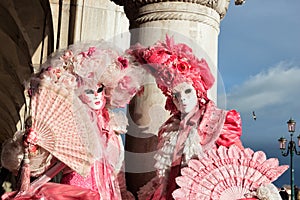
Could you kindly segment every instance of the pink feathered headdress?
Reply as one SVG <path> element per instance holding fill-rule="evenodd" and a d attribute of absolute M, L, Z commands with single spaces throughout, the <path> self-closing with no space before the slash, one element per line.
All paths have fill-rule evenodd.
<path fill-rule="evenodd" d="M 151 46 L 147 48 L 143 47 L 139 44 L 132 47 L 128 52 L 136 57 L 139 62 L 155 77 L 157 85 L 161 89 L 163 93 L 167 98 L 166 109 L 174 113 L 176 110 L 175 106 L 172 102 L 172 89 L 180 83 L 185 82 L 191 83 L 196 90 L 199 101 L 203 98 L 207 101 L 207 90 L 213 86 L 215 80 L 205 59 L 204 58 L 200 59 L 195 56 L 191 48 L 185 44 L 181 43 L 175 44 L 173 38 L 166 37 L 166 42 L 158 42 Z"/>
<path fill-rule="evenodd" d="M 57 53 L 43 65 L 43 67 L 37 78 L 32 80 L 38 82 L 35 84 L 31 84 L 31 92 L 34 92 L 34 89 L 41 79 L 57 84 L 61 84 L 62 88 L 71 89 L 76 90 L 79 95 L 84 93 L 84 89 L 95 89 L 101 85 L 101 84 L 105 86 L 105 94 L 107 101 L 107 105 L 113 108 L 118 107 L 124 107 L 139 90 L 143 83 L 145 74 L 145 70 L 139 66 L 132 55 L 122 53 L 110 43 L 103 41 L 90 43 L 80 43 L 69 46 L 69 48 L 63 51 Z"/>
<path fill-rule="evenodd" d="M 174 87 L 180 83 L 185 82 L 191 83 L 197 92 L 198 97 L 203 96 L 200 94 L 206 93 L 207 90 L 211 88 L 215 80 L 205 59 L 198 59 L 193 53 L 192 49 L 184 43 L 175 44 L 173 38 L 166 36 L 166 42 L 158 42 L 152 46 L 145 48 L 139 45 L 133 46 L 130 51 L 131 54 L 135 55 L 142 64 L 146 64 L 145 67 L 155 78 L 158 86 L 167 97 L 171 95 L 171 91 Z"/>

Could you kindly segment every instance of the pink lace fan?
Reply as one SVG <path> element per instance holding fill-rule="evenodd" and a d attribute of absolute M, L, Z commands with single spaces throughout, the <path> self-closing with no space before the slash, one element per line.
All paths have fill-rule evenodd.
<path fill-rule="evenodd" d="M 288 169 L 288 165 L 279 166 L 279 161 L 275 158 L 266 159 L 266 156 L 264 152 L 260 151 L 255 152 L 248 148 L 242 150 L 234 145 L 229 148 L 221 146 L 217 149 L 212 149 L 200 160 L 193 159 L 189 161 L 188 166 L 182 169 L 181 172 L 182 176 L 176 178 L 176 182 L 181 187 L 173 192 L 173 197 L 177 200 L 185 199 L 214 200 L 219 200 L 238 199 L 245 198 L 245 194 L 248 194 L 255 190 L 260 186 L 264 184 L 269 184 L 275 180 Z"/>
<path fill-rule="evenodd" d="M 101 151 L 97 132 L 98 128 L 91 121 L 85 106 L 75 94 L 74 90 L 67 90 L 65 87 L 42 80 L 36 92 L 32 95 L 31 102 L 32 130 L 36 133 L 36 138 L 33 143 L 49 151 L 55 157 L 80 174 L 84 176 L 88 173 L 95 158 L 100 156 Z"/>

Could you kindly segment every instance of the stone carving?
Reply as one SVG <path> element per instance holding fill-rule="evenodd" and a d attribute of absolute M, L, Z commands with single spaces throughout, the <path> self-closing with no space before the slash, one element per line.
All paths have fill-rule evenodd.
<path fill-rule="evenodd" d="M 135 20 L 139 24 L 141 24 L 152 21 L 165 20 L 184 20 L 188 21 L 201 22 L 209 25 L 213 27 L 219 27 L 219 15 L 215 12 L 208 12 L 206 8 L 198 4 L 191 4 L 183 2 L 169 3 L 171 2 L 162 2 L 158 4 L 149 4 L 144 6 L 139 9 L 139 14 Z M 154 9 L 157 12 L 153 12 Z M 208 20 L 208 18 L 212 20 Z"/>
<path fill-rule="evenodd" d="M 177 20 L 175 19 L 183 20 L 198 21 L 196 16 L 187 16 L 191 14 L 190 13 L 182 14 L 184 13 L 179 13 L 180 9 L 176 10 L 178 13 L 175 12 L 171 13 L 165 12 L 167 13 L 161 13 L 165 10 L 160 10 L 156 12 L 152 12 L 149 16 L 137 16 L 137 14 L 132 14 L 134 13 L 138 13 L 134 11 L 146 5 L 158 3 L 169 2 L 169 3 L 174 2 L 178 2 L 191 3 L 200 5 L 208 7 L 213 9 L 220 15 L 220 19 L 221 19 L 226 15 L 230 1 L 231 0 L 181 0 L 183 1 L 177 0 L 135 0 L 137 1 L 112 0 L 117 4 L 125 7 L 125 11 L 127 16 L 130 20 L 137 20 L 137 24 L 143 23 L 147 21 L 162 20 Z M 235 0 L 235 5 L 242 5 L 245 1 L 246 0 Z"/>

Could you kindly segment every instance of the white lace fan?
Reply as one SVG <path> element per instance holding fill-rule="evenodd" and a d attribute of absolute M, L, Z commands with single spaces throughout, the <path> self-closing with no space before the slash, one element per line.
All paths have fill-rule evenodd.
<path fill-rule="evenodd" d="M 279 166 L 278 159 L 274 158 L 266 159 L 266 156 L 264 152 L 260 151 L 255 152 L 248 148 L 242 150 L 234 145 L 229 148 L 221 146 L 217 149 L 210 150 L 201 160 L 194 159 L 190 160 L 187 167 L 181 169 L 182 176 L 176 178 L 176 182 L 181 187 L 173 192 L 173 197 L 177 200 L 187 199 L 208 200 L 235 200 L 245 198 L 245 195 L 254 191 L 260 186 L 264 184 L 269 184 L 275 180 L 288 169 L 287 165 Z"/>
<path fill-rule="evenodd" d="M 96 124 L 92 123 L 85 106 L 75 94 L 73 90 L 67 90 L 65 87 L 42 80 L 39 84 L 38 88 L 32 96 L 31 99 L 31 106 L 32 128 L 37 134 L 37 139 L 36 144 L 47 150 L 58 159 L 83 176 L 87 175 L 93 162 L 95 157 L 99 157 L 101 152 L 100 145 L 99 133 Z"/>

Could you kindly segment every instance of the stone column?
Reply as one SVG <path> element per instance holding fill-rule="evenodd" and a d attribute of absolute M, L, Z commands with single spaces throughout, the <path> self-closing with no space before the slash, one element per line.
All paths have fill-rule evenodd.
<path fill-rule="evenodd" d="M 124 5 L 125 12 L 130 21 L 131 37 L 132 44 L 138 42 L 144 45 L 150 45 L 159 40 L 164 40 L 166 33 L 174 37 L 175 41 L 179 42 L 183 42 L 191 46 L 194 51 L 203 50 L 206 55 L 201 54 L 208 60 L 212 72 L 217 79 L 218 37 L 220 29 L 220 20 L 226 15 L 230 0 L 193 0 L 175 1 L 161 0 L 153 1 L 143 0 L 129 1 L 131 0 L 122 1 L 114 0 L 117 4 Z M 157 134 L 158 127 L 167 119 L 168 115 L 164 110 L 165 99 L 154 83 L 153 78 L 149 77 L 149 80 L 145 86 L 145 90 L 143 95 L 134 99 L 129 106 L 129 114 L 130 124 L 128 133 L 126 137 L 126 176 L 128 188 L 134 193 L 154 175 L 153 168 L 154 161 L 152 158 L 155 153 L 157 140 L 155 135 Z M 216 102 L 217 94 L 217 80 L 214 86 L 209 92 L 209 97 Z M 236 0 L 235 4 L 241 4 L 244 0 Z"/>

